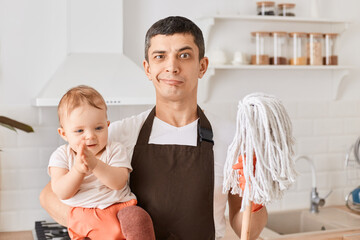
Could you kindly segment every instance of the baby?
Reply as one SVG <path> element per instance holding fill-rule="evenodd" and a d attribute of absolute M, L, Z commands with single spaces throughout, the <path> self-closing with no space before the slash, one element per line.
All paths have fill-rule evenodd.
<path fill-rule="evenodd" d="M 60 125 L 57 132 L 68 143 L 58 148 L 51 156 L 48 170 L 51 177 L 51 185 L 54 193 L 65 203 L 71 207 L 68 216 L 68 231 L 71 239 L 80 239 L 89 238 L 94 240 L 99 239 L 131 239 L 132 231 L 128 226 L 124 227 L 128 233 L 124 233 L 123 221 L 117 217 L 120 210 L 130 209 L 137 204 L 136 196 L 131 192 L 128 182 L 129 174 L 132 169 L 126 149 L 120 143 L 108 142 L 108 127 L 110 123 L 107 117 L 107 106 L 102 96 L 93 88 L 86 86 L 79 86 L 69 90 L 62 98 L 58 106 L 58 114 Z M 136 232 L 138 239 L 155 239 L 150 216 L 148 215 L 146 226 L 148 230 L 142 233 Z M 137 206 L 134 211 L 125 210 L 135 219 L 138 212 Z"/>

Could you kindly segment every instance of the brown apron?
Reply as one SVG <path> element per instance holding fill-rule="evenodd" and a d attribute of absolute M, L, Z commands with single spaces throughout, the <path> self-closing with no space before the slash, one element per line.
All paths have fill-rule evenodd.
<path fill-rule="evenodd" d="M 198 106 L 198 135 L 197 146 L 173 145 L 160 145 L 148 143 L 155 115 L 155 106 L 147 118 L 139 134 L 133 155 L 132 162 L 133 171 L 130 175 L 130 185 L 132 192 L 134 192 L 138 199 L 138 205 L 144 208 L 150 215 L 154 224 L 156 239 L 201 240 L 211 240 L 215 239 L 215 231 L 213 213 L 214 172 L 213 137 L 211 126 L 201 109 Z"/>

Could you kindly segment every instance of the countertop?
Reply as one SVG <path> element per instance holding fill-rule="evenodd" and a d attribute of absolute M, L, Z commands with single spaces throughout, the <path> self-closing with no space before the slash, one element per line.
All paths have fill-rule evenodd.
<path fill-rule="evenodd" d="M 0 240 L 20 240 L 18 239 L 25 240 L 32 240 L 34 239 L 31 231 L 19 231 L 17 232 L 0 232 Z M 225 236 L 222 240 L 232 240 L 236 239 L 237 236 L 236 235 L 233 231 L 230 226 L 231 225 L 227 223 L 226 235 Z"/>
<path fill-rule="evenodd" d="M 331 233 L 318 235 L 314 234 L 306 236 L 307 237 L 302 236 L 301 239 L 308 240 L 312 239 L 321 240 L 360 240 L 360 227 L 359 225 L 359 229 L 355 230 L 347 231 L 343 232 Z M 32 232 L 30 231 L 20 231 L 16 232 L 0 232 L 0 240 L 33 240 Z M 227 224 L 226 234 L 223 240 L 232 240 L 236 239 L 236 235 L 235 234 L 232 230 L 229 224 Z M 346 211 L 353 212 L 344 206 L 336 206 L 336 207 Z M 300 240 L 300 238 L 299 238 L 294 237 L 290 239 L 294 240 Z M 356 214 L 360 215 L 359 213 L 355 213 Z"/>
<path fill-rule="evenodd" d="M 33 240 L 32 232 L 30 231 L 20 231 L 18 232 L 0 232 L 0 240 L 20 240 L 18 239 L 25 240 Z"/>

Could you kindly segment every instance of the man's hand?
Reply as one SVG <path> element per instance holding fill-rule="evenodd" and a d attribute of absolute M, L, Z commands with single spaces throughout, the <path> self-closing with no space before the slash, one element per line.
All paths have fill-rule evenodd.
<path fill-rule="evenodd" d="M 238 163 L 232 166 L 234 167 L 231 167 L 235 170 L 238 170 L 239 174 L 239 184 L 240 188 L 244 191 L 246 184 L 246 180 L 244 174 L 242 157 L 241 154 L 238 159 Z M 252 203 L 252 212 L 255 212 L 259 210 L 263 207 L 263 205 L 254 203 Z M 253 166 L 254 172 L 253 170 L 253 175 L 255 174 L 256 158 L 256 157 L 254 154 L 253 161 Z M 246 162 L 246 158 L 245 156 L 244 162 Z"/>

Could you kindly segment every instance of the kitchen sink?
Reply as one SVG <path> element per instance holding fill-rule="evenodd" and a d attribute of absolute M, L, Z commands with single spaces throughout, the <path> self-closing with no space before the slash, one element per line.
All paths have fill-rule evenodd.
<path fill-rule="evenodd" d="M 311 213 L 308 209 L 285 211 L 269 213 L 268 220 L 266 227 L 260 236 L 264 239 L 269 239 L 295 235 L 310 233 L 317 233 L 340 230 L 359 229 L 360 227 L 360 216 L 337 208 L 333 208 L 322 208 L 319 213 Z"/>

